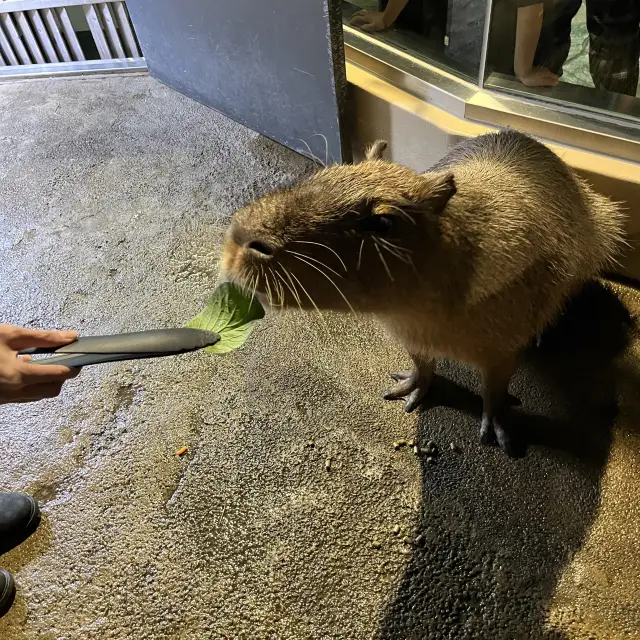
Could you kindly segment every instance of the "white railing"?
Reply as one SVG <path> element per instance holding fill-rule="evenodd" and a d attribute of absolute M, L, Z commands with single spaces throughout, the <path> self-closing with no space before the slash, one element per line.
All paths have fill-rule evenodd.
<path fill-rule="evenodd" d="M 31 76 L 35 75 L 44 76 L 74 73 L 115 71 L 146 68 L 125 2 L 121 1 L 99 2 L 92 0 L 7 0 L 0 3 L 0 77 Z M 99 59 L 88 59 L 72 23 L 67 9 L 72 6 L 82 6 L 89 29 L 89 33 Z"/>

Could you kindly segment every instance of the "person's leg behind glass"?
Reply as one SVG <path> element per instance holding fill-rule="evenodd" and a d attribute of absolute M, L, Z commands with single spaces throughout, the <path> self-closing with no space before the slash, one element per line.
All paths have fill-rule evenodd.
<path fill-rule="evenodd" d="M 546 12 L 535 58 L 535 66 L 547 68 L 561 78 L 563 67 L 568 57 L 571 46 L 571 35 L 572 23 L 582 4 L 582 0 L 562 0 L 554 3 L 545 3 Z"/>
<path fill-rule="evenodd" d="M 587 25 L 590 40 L 589 57 L 590 72 L 596 88 L 636 97 L 638 90 L 640 47 L 640 0 L 586 0 L 587 12 Z"/>

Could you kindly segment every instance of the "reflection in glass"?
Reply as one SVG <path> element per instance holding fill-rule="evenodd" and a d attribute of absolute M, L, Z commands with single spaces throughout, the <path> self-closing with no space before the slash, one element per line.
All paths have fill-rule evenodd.
<path fill-rule="evenodd" d="M 518 89 L 504 82 L 510 78 L 516 80 L 521 89 L 529 88 L 548 89 L 537 93 L 560 100 L 580 103 L 600 109 L 606 108 L 633 113 L 638 109 L 636 100 L 631 104 L 623 96 L 637 96 L 640 49 L 640 0 L 494 0 L 487 54 L 487 85 L 510 89 Z"/>
<path fill-rule="evenodd" d="M 640 49 L 640 2 L 633 0 L 607 2 L 600 0 L 600 2 L 587 2 L 587 25 L 590 43 L 589 52 L 589 63 L 591 76 L 597 88 L 635 96 L 638 89 Z"/>
<path fill-rule="evenodd" d="M 492 0 L 354 0 L 343 3 L 344 22 L 368 33 L 394 47 L 442 68 L 463 75 L 475 83 L 479 72 L 485 16 L 488 3 L 491 9 L 484 79 L 486 87 L 524 94 L 532 93 L 552 102 L 577 105 L 601 112 L 613 111 L 637 124 L 640 117 L 639 80 L 640 36 L 640 0 Z"/>
<path fill-rule="evenodd" d="M 370 33 L 375 33 L 388 43 L 428 61 L 448 68 L 476 80 L 478 72 L 486 7 L 486 0 L 354 0 L 350 3 L 344 2 L 344 17 L 346 23 Z"/>

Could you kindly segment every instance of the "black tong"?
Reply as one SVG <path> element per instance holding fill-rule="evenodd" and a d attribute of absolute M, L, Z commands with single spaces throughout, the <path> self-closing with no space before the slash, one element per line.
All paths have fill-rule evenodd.
<path fill-rule="evenodd" d="M 44 365 L 57 364 L 69 367 L 80 367 L 107 362 L 170 356 L 195 351 L 215 344 L 221 339 L 217 333 L 198 329 L 185 328 L 162 329 L 102 336 L 80 337 L 74 342 L 60 347 L 48 348 L 31 348 L 22 350 L 19 354 L 55 354 L 51 357 L 31 360 L 33 364 L 40 364 Z"/>

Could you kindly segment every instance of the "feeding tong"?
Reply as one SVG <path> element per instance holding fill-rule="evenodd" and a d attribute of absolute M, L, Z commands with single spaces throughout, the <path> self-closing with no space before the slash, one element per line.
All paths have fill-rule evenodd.
<path fill-rule="evenodd" d="M 59 347 L 41 348 L 35 347 L 22 350 L 19 354 L 55 354 L 51 357 L 35 359 L 31 363 L 45 365 L 58 364 L 70 367 L 80 367 L 107 362 L 160 357 L 182 354 L 215 345 L 221 338 L 217 333 L 193 328 L 177 328 L 173 329 L 162 329 L 102 336 L 81 337 L 71 343 Z"/>

